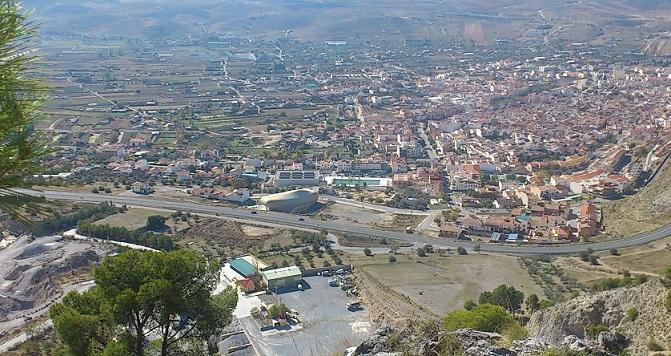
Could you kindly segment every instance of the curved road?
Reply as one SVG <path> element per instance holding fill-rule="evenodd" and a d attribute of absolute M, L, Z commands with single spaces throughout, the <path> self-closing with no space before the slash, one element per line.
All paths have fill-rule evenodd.
<path fill-rule="evenodd" d="M 377 229 L 367 226 L 348 222 L 326 221 L 291 214 L 215 206 L 184 201 L 180 202 L 156 199 L 148 196 L 125 197 L 102 195 L 98 194 L 54 191 L 37 191 L 20 189 L 16 191 L 28 194 L 42 196 L 51 200 L 60 200 L 86 202 L 108 202 L 133 206 L 173 210 L 212 215 L 246 221 L 250 223 L 267 223 L 297 228 L 311 229 L 353 234 L 374 238 L 403 241 L 418 244 L 430 243 L 435 246 L 455 248 L 460 247 L 471 249 L 477 244 L 467 241 L 441 240 L 423 235 Z M 481 244 L 479 249 L 483 252 L 499 253 L 517 255 L 577 254 L 590 248 L 595 251 L 605 251 L 646 244 L 671 236 L 671 222 L 659 229 L 622 239 L 590 243 L 579 243 L 560 245 L 529 245 Z"/>

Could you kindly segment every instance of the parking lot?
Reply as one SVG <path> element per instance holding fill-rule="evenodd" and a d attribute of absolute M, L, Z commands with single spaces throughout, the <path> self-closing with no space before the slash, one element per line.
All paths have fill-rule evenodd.
<path fill-rule="evenodd" d="M 365 308 L 355 311 L 348 311 L 346 304 L 355 300 L 347 296 L 340 288 L 328 286 L 330 278 L 317 276 L 303 278 L 310 287 L 306 290 L 280 294 L 279 301 L 291 309 L 298 311 L 302 327 L 292 331 L 282 332 L 274 330 L 261 332 L 254 321 L 250 316 L 240 318 L 240 322 L 247 332 L 257 351 L 262 355 L 272 356 L 299 355 L 326 355 L 337 354 L 349 347 L 357 345 L 367 337 L 371 331 L 368 312 Z"/>

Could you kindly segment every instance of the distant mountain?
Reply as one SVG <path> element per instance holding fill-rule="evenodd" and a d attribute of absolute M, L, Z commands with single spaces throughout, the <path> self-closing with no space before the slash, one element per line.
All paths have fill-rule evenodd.
<path fill-rule="evenodd" d="M 671 17 L 671 2 L 660 0 L 443 0 L 422 0 L 410 2 L 403 0 L 129 0 L 24 0 L 24 7 L 35 8 L 45 33 L 82 34 L 93 36 L 124 36 L 138 38 L 161 38 L 200 34 L 229 34 L 277 38 L 283 35 L 283 31 L 290 30 L 293 37 L 306 40 L 322 40 L 332 38 L 366 40 L 370 38 L 387 39 L 427 39 L 466 38 L 490 44 L 499 38 L 518 39 L 527 37 L 530 29 L 545 26 L 564 26 L 566 33 L 564 37 L 592 40 L 607 38 L 612 33 L 633 32 L 638 38 L 669 24 Z M 584 32 L 585 23 L 593 30 Z"/>

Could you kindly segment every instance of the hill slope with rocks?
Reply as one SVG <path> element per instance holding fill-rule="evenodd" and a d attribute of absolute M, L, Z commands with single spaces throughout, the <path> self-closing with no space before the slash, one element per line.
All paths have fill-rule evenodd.
<path fill-rule="evenodd" d="M 671 313 L 665 309 L 664 302 L 667 290 L 659 280 L 655 279 L 636 287 L 615 289 L 590 295 L 580 296 L 568 301 L 535 313 L 527 326 L 531 337 L 542 342 L 558 345 L 569 335 L 574 335 L 581 338 L 585 338 L 585 330 L 588 325 L 603 325 L 612 330 L 621 330 L 632 341 L 628 349 L 634 354 L 643 354 L 647 352 L 646 343 L 652 340 L 668 350 L 671 346 Z M 628 317 L 629 310 L 636 310 L 636 318 Z"/>

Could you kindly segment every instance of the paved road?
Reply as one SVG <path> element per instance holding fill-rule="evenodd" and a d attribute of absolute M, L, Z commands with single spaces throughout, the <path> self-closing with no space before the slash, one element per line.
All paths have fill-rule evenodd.
<path fill-rule="evenodd" d="M 412 234 L 400 232 L 381 230 L 359 224 L 334 221 L 324 221 L 285 213 L 258 211 L 254 214 L 249 209 L 213 206 L 185 201 L 179 202 L 156 199 L 149 196 L 125 197 L 87 193 L 60 192 L 51 190 L 38 192 L 29 190 L 18 190 L 24 193 L 43 196 L 52 200 L 61 200 L 87 202 L 107 202 L 136 206 L 174 210 L 203 214 L 211 214 L 222 217 L 246 221 L 251 224 L 260 223 L 270 223 L 294 228 L 313 229 L 319 230 L 323 229 L 333 232 L 347 233 L 367 237 L 392 239 L 417 244 L 429 243 L 435 246 L 455 248 L 460 246 L 471 250 L 476 244 L 466 241 L 441 240 L 416 233 Z M 480 249 L 484 252 L 499 253 L 515 255 L 577 254 L 590 248 L 595 251 L 604 251 L 646 244 L 671 236 L 671 223 L 656 230 L 636 235 L 623 239 L 591 243 L 579 243 L 553 246 L 533 245 L 526 245 L 482 244 Z"/>

